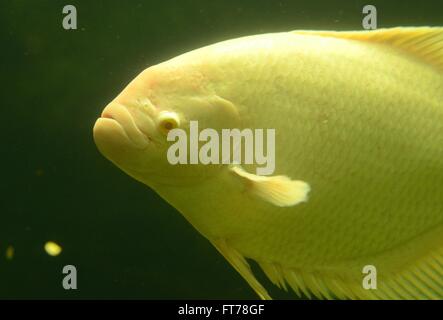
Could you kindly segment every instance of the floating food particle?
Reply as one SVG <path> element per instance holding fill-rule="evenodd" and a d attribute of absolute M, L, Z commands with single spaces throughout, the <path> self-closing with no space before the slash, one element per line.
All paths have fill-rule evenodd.
<path fill-rule="evenodd" d="M 13 259 L 15 250 L 13 246 L 11 246 L 11 245 L 7 247 L 5 255 L 7 260 L 11 260 Z"/>
<path fill-rule="evenodd" d="M 62 252 L 62 248 L 57 243 L 50 241 L 49 241 L 45 243 L 44 248 L 47 254 L 51 256 L 57 256 Z"/>

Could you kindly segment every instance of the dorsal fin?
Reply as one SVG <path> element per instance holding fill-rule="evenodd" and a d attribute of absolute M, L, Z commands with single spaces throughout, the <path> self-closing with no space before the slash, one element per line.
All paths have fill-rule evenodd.
<path fill-rule="evenodd" d="M 370 31 L 307 31 L 302 30 L 298 31 L 293 31 L 294 34 L 312 35 L 326 37 L 331 37 L 361 41 L 384 44 L 397 48 L 402 51 L 410 54 L 437 68 L 439 71 L 443 72 L 443 27 L 397 27 L 395 28 L 381 29 Z"/>

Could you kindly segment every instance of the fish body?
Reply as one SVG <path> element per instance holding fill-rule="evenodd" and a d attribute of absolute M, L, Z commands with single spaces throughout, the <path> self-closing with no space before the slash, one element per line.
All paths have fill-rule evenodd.
<path fill-rule="evenodd" d="M 134 79 L 122 93 L 107 106 L 94 128 L 94 137 L 101 152 L 128 174 L 152 188 L 182 213 L 187 220 L 214 245 L 262 298 L 270 298 L 266 290 L 255 278 L 246 259 L 255 259 L 273 283 L 283 288 L 291 287 L 296 293 L 323 298 L 443 298 L 443 28 L 395 28 L 366 32 L 325 32 L 303 31 L 260 35 L 230 40 L 192 51 L 147 69 Z M 198 119 L 200 127 L 218 130 L 225 128 L 275 128 L 275 172 L 266 179 L 255 175 L 257 164 L 227 165 L 171 165 L 165 158 L 170 145 L 161 129 L 164 112 L 177 114 L 169 125 L 189 132 L 189 121 Z M 362 285 L 364 266 L 377 267 L 377 290 L 367 290 Z M 286 197 L 292 197 L 293 202 L 285 202 Z"/>

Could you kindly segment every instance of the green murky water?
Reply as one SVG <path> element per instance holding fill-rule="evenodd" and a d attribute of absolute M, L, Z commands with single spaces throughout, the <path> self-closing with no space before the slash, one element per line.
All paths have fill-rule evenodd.
<path fill-rule="evenodd" d="M 362 8 L 368 1 L 332 1 L 328 0 L 292 1 L 209 1 L 205 0 L 185 1 L 48 1 L 4 1 L 0 3 L 1 71 L 1 128 L 2 132 L 0 226 L 0 298 L 253 298 L 257 297 L 241 278 L 203 237 L 198 234 L 176 211 L 152 191 L 118 170 L 97 151 L 92 139 L 92 127 L 103 107 L 122 90 L 125 85 L 146 67 L 200 46 L 239 36 L 297 29 L 333 29 L 342 30 L 361 29 Z M 388 1 L 370 1 L 378 8 L 378 27 L 443 25 L 443 1 Z M 62 7 L 68 4 L 76 5 L 78 13 L 78 30 L 65 31 L 62 27 Z M 69 264 L 76 266 L 78 273 L 78 289 L 66 291 L 62 286 L 62 267 Z M 51 257 L 42 248 L 50 240 L 60 244 L 64 250 L 59 256 Z M 283 298 L 290 296 L 274 289 L 270 292 L 274 297 Z"/>

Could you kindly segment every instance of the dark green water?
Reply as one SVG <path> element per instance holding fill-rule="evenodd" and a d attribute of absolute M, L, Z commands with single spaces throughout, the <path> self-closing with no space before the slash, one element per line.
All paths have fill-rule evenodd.
<path fill-rule="evenodd" d="M 104 106 L 120 92 L 127 83 L 146 67 L 198 47 L 226 39 L 259 33 L 306 29 L 361 30 L 362 6 L 373 3 L 378 8 L 378 27 L 443 25 L 443 1 L 332 1 L 326 0 L 294 1 L 210 1 L 206 0 L 186 1 L 48 1 L 14 1 L 2 0 L 0 5 L 1 73 L 1 148 L 0 298 L 226 298 L 255 299 L 256 295 L 241 278 L 203 237 L 198 234 L 174 209 L 148 188 L 132 179 L 116 168 L 97 151 L 92 138 L 92 127 Z M 62 27 L 62 7 L 68 4 L 74 4 L 78 11 L 78 30 L 65 31 Z M 76 265 L 78 272 L 78 290 L 65 291 L 62 286 L 62 267 L 68 264 Z M 42 248 L 47 240 L 57 241 L 63 248 L 62 255 L 49 257 Z M 6 259 L 5 254 L 8 245 L 16 248 L 13 260 Z M 290 296 L 271 288 L 271 295 L 280 299 Z"/>

